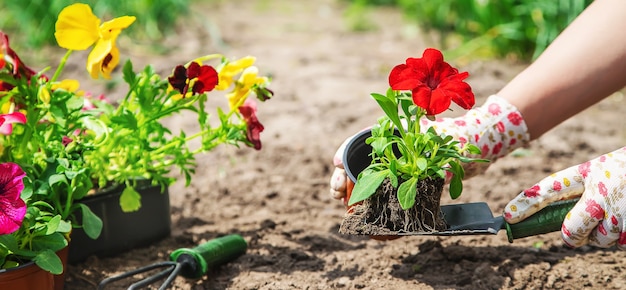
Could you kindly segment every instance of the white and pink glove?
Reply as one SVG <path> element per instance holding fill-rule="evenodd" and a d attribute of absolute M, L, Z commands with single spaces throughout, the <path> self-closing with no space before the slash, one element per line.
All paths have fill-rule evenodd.
<path fill-rule="evenodd" d="M 555 201 L 568 199 L 578 196 L 582 197 L 567 215 L 562 226 L 562 236 L 565 243 L 572 247 L 577 247 L 587 244 L 605 248 L 615 245 L 621 249 L 626 249 L 626 147 L 617 150 L 576 166 L 571 167 L 549 176 L 530 188 L 522 192 L 506 206 L 504 216 L 508 223 L 517 223 Z"/>
<path fill-rule="evenodd" d="M 506 155 L 515 149 L 527 145 L 530 139 L 526 125 L 518 109 L 506 100 L 495 95 L 491 95 L 482 106 L 470 110 L 461 117 L 453 118 L 441 118 L 431 122 L 425 118 L 421 120 L 421 129 L 424 133 L 429 127 L 433 127 L 437 132 L 453 136 L 463 144 L 469 142 L 481 148 L 481 156 L 474 156 L 494 161 L 498 158 Z M 348 138 L 338 149 L 334 156 L 333 161 L 335 168 L 330 180 L 330 195 L 336 199 L 343 199 L 346 195 L 346 175 L 342 161 L 342 157 L 346 145 L 351 138 Z M 479 162 L 463 163 L 466 178 L 477 175 L 484 172 L 491 163 Z"/>

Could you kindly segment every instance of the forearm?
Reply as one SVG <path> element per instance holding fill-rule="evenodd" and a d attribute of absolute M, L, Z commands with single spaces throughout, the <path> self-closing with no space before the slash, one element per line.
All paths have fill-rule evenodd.
<path fill-rule="evenodd" d="M 533 64 L 517 76 L 497 94 L 507 100 L 519 109 L 527 125 L 531 139 L 535 139 L 565 120 L 620 89 L 626 85 L 626 37 L 623 32 L 626 22 L 626 0 L 598 0 L 593 3 L 560 35 Z"/>

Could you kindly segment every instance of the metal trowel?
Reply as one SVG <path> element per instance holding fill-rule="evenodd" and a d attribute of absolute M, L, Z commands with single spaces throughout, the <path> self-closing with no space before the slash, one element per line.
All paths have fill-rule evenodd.
<path fill-rule="evenodd" d="M 572 199 L 554 202 L 531 216 L 516 224 L 510 224 L 506 222 L 502 216 L 494 217 L 487 203 L 481 202 L 446 205 L 441 206 L 443 215 L 448 227 L 445 231 L 427 232 L 408 232 L 398 233 L 398 235 L 446 235 L 444 236 L 459 235 L 496 234 L 502 229 L 506 230 L 507 236 L 510 243 L 515 239 L 552 232 L 559 231 L 566 216 L 579 199 Z"/>

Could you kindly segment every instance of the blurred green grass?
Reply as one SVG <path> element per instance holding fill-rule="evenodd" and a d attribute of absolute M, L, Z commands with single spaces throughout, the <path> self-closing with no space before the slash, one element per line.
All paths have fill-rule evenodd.
<path fill-rule="evenodd" d="M 189 15 L 190 0 L 86 0 L 82 1 L 62 0 L 5 0 L 0 2 L 0 28 L 11 37 L 11 44 L 15 49 L 26 48 L 38 48 L 48 45 L 57 45 L 54 37 L 55 23 L 59 12 L 68 5 L 75 3 L 84 3 L 90 5 L 95 15 L 103 21 L 107 21 L 115 17 L 126 15 L 132 15 L 137 16 L 137 20 L 127 31 L 136 40 L 154 41 L 162 39 L 166 34 L 173 32 L 180 18 Z"/>
<path fill-rule="evenodd" d="M 511 58 L 525 60 L 535 59 L 564 28 L 590 4 L 593 0 L 439 0 L 435 1 L 425 0 L 344 0 L 350 2 L 351 9 L 355 11 L 359 7 L 374 5 L 392 5 L 400 8 L 407 19 L 416 23 L 426 32 L 435 31 L 440 36 L 436 42 L 445 52 L 447 57 L 458 58 L 466 57 L 477 58 Z"/>

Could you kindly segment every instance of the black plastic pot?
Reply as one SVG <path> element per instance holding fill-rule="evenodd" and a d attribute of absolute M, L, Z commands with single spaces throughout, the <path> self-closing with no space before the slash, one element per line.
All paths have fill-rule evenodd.
<path fill-rule="evenodd" d="M 344 151 L 343 159 L 342 159 L 347 176 L 354 183 L 356 183 L 358 175 L 371 164 L 372 160 L 371 154 L 372 152 L 372 147 L 364 141 L 371 136 L 371 129 L 366 130 L 361 132 L 354 136 L 348 143 Z M 393 148 L 396 156 L 400 156 L 400 153 L 395 146 Z M 399 132 L 396 128 L 394 135 L 400 136 Z"/>
<path fill-rule="evenodd" d="M 126 213 L 122 211 L 118 201 L 125 186 L 118 186 L 80 200 L 91 209 L 103 222 L 102 232 L 98 239 L 94 240 L 88 237 L 82 229 L 74 229 L 72 233 L 68 259 L 70 263 L 80 262 L 92 255 L 100 257 L 115 255 L 134 248 L 146 246 L 170 236 L 171 230 L 171 220 L 169 194 L 167 190 L 161 192 L 161 186 L 148 186 L 137 188 L 138 192 L 141 196 L 141 207 L 138 211 Z"/>

